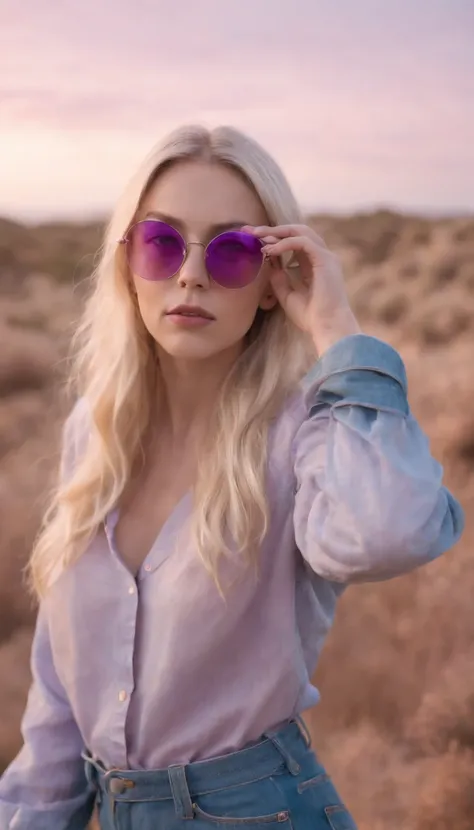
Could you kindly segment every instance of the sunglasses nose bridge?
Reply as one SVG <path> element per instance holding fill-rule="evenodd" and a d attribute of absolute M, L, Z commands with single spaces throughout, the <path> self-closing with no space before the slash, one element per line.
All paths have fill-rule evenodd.
<path fill-rule="evenodd" d="M 205 251 L 207 246 L 201 242 L 186 242 L 185 255 L 178 276 L 178 283 L 187 285 L 191 284 L 200 285 L 208 285 L 210 280 L 205 264 L 204 256 L 201 257 L 200 265 L 196 262 L 191 262 L 189 256 L 191 246 L 199 246 Z"/>

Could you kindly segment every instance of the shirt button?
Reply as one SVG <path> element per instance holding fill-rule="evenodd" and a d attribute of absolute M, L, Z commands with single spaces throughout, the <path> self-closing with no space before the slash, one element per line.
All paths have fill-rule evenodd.
<path fill-rule="evenodd" d="M 151 566 L 150 564 L 146 564 L 144 567 L 144 570 L 148 572 L 151 570 Z"/>
<path fill-rule="evenodd" d="M 128 592 L 131 596 L 132 595 L 135 593 L 135 586 L 131 585 L 128 590 Z"/>
<path fill-rule="evenodd" d="M 121 690 L 119 693 L 118 697 L 120 702 L 124 702 L 127 698 L 127 693 L 125 690 Z"/>

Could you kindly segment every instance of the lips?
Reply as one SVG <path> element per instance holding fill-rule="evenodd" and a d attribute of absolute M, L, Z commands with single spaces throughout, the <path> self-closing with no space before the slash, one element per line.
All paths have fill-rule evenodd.
<path fill-rule="evenodd" d="M 174 308 L 167 312 L 167 315 L 174 315 L 186 317 L 195 317 L 207 319 L 214 320 L 215 318 L 211 313 L 201 307 L 197 306 L 185 305 L 181 305 Z"/>

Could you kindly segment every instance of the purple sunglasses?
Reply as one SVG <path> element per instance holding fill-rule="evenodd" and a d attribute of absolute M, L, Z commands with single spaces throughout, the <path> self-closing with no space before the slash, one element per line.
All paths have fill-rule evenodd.
<path fill-rule="evenodd" d="M 185 261 L 189 245 L 201 245 L 205 251 L 205 265 L 209 277 L 223 287 L 233 289 L 241 288 L 251 283 L 257 278 L 266 257 L 262 251 L 263 242 L 249 233 L 233 230 L 221 233 L 215 237 L 206 245 L 200 242 L 186 242 L 180 233 L 172 226 L 162 221 L 153 219 L 145 219 L 135 224 L 119 242 L 127 245 L 127 256 L 132 273 L 148 281 L 158 281 L 170 279 L 178 273 Z"/>

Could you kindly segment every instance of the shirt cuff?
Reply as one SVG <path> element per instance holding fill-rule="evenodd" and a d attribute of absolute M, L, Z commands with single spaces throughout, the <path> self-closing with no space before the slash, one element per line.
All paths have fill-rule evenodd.
<path fill-rule="evenodd" d="M 343 338 L 327 350 L 307 374 L 303 382 L 306 404 L 311 418 L 322 408 L 353 405 L 409 415 L 409 407 L 407 399 L 407 379 L 405 367 L 399 354 L 393 347 L 377 338 L 362 333 Z"/>

